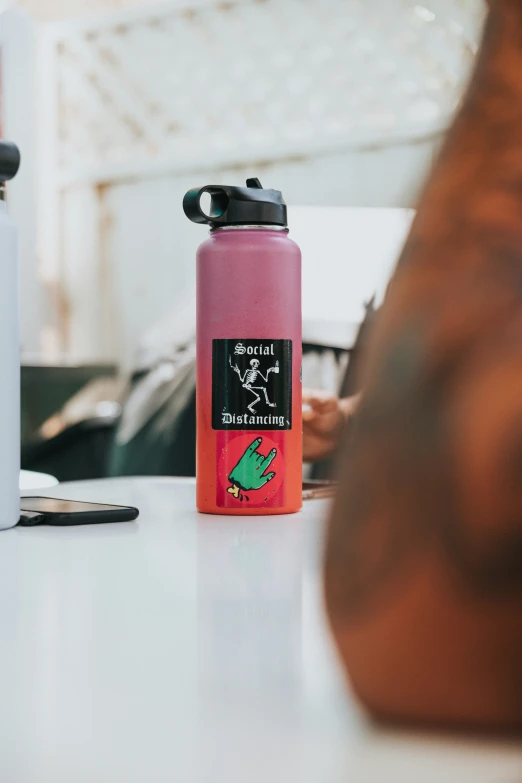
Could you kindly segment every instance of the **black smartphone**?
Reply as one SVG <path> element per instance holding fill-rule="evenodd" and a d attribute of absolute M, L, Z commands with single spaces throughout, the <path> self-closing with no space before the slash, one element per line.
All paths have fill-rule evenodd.
<path fill-rule="evenodd" d="M 70 526 L 133 521 L 139 516 L 138 508 L 75 501 L 44 497 L 23 497 L 21 501 L 21 517 L 18 525 L 29 527 L 39 525 Z"/>

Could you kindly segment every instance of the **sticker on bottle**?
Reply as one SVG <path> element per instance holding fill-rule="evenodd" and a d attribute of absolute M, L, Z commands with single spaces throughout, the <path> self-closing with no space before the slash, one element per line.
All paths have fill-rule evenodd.
<path fill-rule="evenodd" d="M 259 507 L 278 508 L 285 506 L 284 474 L 285 470 L 284 434 L 276 432 L 266 433 L 243 433 L 220 431 L 217 435 L 217 490 L 216 505 L 221 508 Z"/>
<path fill-rule="evenodd" d="M 212 425 L 214 430 L 273 431 L 291 430 L 292 426 L 292 340 L 215 339 L 213 343 Z"/>

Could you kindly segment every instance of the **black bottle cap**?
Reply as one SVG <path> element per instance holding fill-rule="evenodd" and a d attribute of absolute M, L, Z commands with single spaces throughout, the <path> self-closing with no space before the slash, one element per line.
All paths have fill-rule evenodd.
<path fill-rule="evenodd" d="M 20 152 L 17 146 L 11 142 L 0 140 L 0 184 L 15 177 L 19 169 L 21 160 Z"/>
<path fill-rule="evenodd" d="M 207 224 L 213 227 L 240 225 L 266 225 L 287 226 L 287 208 L 280 191 L 263 189 L 258 178 L 249 178 L 246 183 L 247 187 L 223 186 L 207 186 L 193 189 L 186 193 L 183 202 L 183 208 L 186 215 L 194 223 Z M 212 197 L 208 214 L 204 212 L 201 206 L 201 198 L 207 192 Z"/>

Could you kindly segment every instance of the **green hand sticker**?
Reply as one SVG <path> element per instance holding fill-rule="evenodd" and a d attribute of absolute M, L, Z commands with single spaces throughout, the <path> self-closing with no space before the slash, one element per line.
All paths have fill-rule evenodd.
<path fill-rule="evenodd" d="M 226 491 L 237 499 L 242 499 L 241 494 L 241 490 L 246 491 L 257 490 L 261 488 L 274 478 L 276 474 L 273 472 L 265 473 L 277 455 L 277 449 L 273 448 L 266 457 L 257 451 L 262 442 L 262 438 L 257 438 L 247 449 L 237 464 L 229 475 L 229 480 L 232 486 Z"/>

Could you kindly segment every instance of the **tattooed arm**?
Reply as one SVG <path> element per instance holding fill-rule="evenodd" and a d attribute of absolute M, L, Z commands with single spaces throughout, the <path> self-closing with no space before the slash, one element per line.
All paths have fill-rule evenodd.
<path fill-rule="evenodd" d="M 370 710 L 379 717 L 496 728 L 522 727 L 522 0 L 499 0 L 490 14 L 471 86 L 420 203 L 418 214 L 370 344 L 363 377 L 364 395 L 343 457 L 341 487 L 331 521 L 326 557 L 326 599 L 334 635 L 355 690 Z"/>

